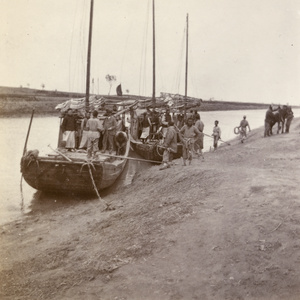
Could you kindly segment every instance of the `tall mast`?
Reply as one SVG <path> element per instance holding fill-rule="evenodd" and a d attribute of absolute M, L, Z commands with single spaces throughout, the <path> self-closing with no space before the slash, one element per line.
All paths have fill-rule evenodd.
<path fill-rule="evenodd" d="M 152 98 L 152 102 L 155 106 L 156 101 L 155 96 L 155 5 L 154 0 L 152 2 L 152 8 L 153 26 L 153 83 Z"/>
<path fill-rule="evenodd" d="M 90 82 L 90 73 L 91 57 L 91 53 L 92 37 L 92 33 L 93 15 L 93 5 L 94 1 L 92 0 L 91 0 L 90 11 L 89 33 L 88 42 L 87 62 L 87 66 L 86 85 L 86 99 L 85 104 L 86 112 L 90 111 L 89 110 L 89 100 Z"/>
<path fill-rule="evenodd" d="M 186 115 L 187 99 L 187 95 L 188 79 L 188 24 L 189 26 L 188 22 L 189 20 L 188 15 L 187 13 L 186 22 L 186 60 L 185 77 L 185 113 Z"/>

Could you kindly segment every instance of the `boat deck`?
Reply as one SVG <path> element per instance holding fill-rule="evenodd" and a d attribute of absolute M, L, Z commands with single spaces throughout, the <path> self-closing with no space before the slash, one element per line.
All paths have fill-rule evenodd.
<path fill-rule="evenodd" d="M 64 155 L 70 159 L 74 162 L 86 162 L 87 160 L 87 152 L 84 150 L 78 150 L 74 152 L 67 151 L 66 149 L 58 149 L 63 155 L 59 154 L 54 151 L 50 152 L 45 155 L 41 156 L 38 158 L 45 159 L 57 160 L 61 161 L 62 160 L 66 161 L 68 160 L 62 156 Z M 122 160 L 124 159 L 111 157 L 110 158 L 108 150 L 104 153 L 101 153 L 99 150 L 97 153 L 97 158 L 92 160 L 93 163 L 102 162 L 108 162 L 114 164 L 119 164 L 121 159 Z M 123 158 L 126 159 L 126 157 Z"/>

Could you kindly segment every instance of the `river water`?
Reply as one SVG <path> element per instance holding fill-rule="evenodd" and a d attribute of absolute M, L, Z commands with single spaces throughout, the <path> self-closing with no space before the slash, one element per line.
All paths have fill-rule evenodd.
<path fill-rule="evenodd" d="M 46 211 L 54 207 L 74 205 L 80 201 L 91 201 L 96 199 L 96 197 L 91 197 L 83 199 L 80 197 L 51 195 L 39 192 L 30 187 L 24 180 L 21 186 L 20 159 L 23 152 L 24 144 L 29 124 L 30 118 L 21 117 L 19 118 L 0 118 L 0 152 L 1 156 L 0 183 L 0 225 L 18 219 L 25 213 L 32 211 Z M 249 110 L 247 111 L 225 111 L 201 112 L 201 120 L 205 123 L 204 132 L 211 135 L 215 120 L 219 120 L 219 126 L 222 132 L 222 140 L 226 141 L 231 139 L 236 136 L 233 131 L 234 127 L 237 127 L 245 114 L 252 130 L 264 125 L 264 120 L 265 110 Z M 39 149 L 40 153 L 45 153 L 50 150 L 48 146 L 49 145 L 56 149 L 60 119 L 54 116 L 52 117 L 36 117 L 33 119 L 32 126 L 28 142 L 27 149 Z M 136 172 L 151 165 L 148 163 L 129 160 L 125 169 L 118 181 L 107 191 L 103 191 L 102 198 L 117 187 L 121 187 L 130 184 Z M 212 147 L 212 138 L 204 137 L 204 150 L 207 151 Z M 295 117 L 300 116 L 300 109 L 294 110 Z M 129 154 L 133 157 L 139 157 L 134 153 Z M 22 194 L 19 188 L 22 187 Z"/>

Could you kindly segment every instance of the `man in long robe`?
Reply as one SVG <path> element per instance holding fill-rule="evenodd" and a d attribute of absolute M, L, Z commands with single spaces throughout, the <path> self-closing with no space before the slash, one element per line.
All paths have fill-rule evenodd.
<path fill-rule="evenodd" d="M 73 115 L 73 111 L 72 109 L 68 109 L 67 114 L 64 118 L 61 127 L 61 129 L 63 133 L 63 141 L 65 144 L 65 148 L 69 150 L 67 151 L 74 151 L 75 147 L 75 133 L 77 129 L 77 118 Z"/>

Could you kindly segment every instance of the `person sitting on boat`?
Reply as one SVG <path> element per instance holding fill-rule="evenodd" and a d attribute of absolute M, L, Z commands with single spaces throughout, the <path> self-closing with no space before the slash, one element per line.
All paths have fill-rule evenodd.
<path fill-rule="evenodd" d="M 104 130 L 103 141 L 103 146 L 102 153 L 104 153 L 107 149 L 109 150 L 109 154 L 111 154 L 114 148 L 114 139 L 116 132 L 116 130 L 117 122 L 114 116 L 112 116 L 112 110 L 108 109 L 106 111 L 107 118 L 104 121 L 103 126 Z"/>
<path fill-rule="evenodd" d="M 92 114 L 92 118 L 88 119 L 87 122 L 86 127 L 88 131 L 87 137 L 87 159 L 92 159 L 90 158 L 97 159 L 96 154 L 99 149 L 98 146 L 99 139 L 100 137 L 100 133 L 103 129 L 100 121 L 97 117 L 98 115 L 98 111 L 94 110 Z"/>
<path fill-rule="evenodd" d="M 82 119 L 81 124 L 81 129 L 80 131 L 81 135 L 81 139 L 79 148 L 82 149 L 87 149 L 88 133 L 87 122 L 90 118 L 90 114 L 88 111 L 85 115 L 85 118 Z"/>
<path fill-rule="evenodd" d="M 247 137 L 247 126 L 249 130 L 249 132 L 251 131 L 250 126 L 247 120 L 246 121 L 246 117 L 244 114 L 243 119 L 240 123 L 240 126 L 238 127 L 240 131 L 241 140 L 242 144 Z"/>
<path fill-rule="evenodd" d="M 173 121 L 169 121 L 165 139 L 164 140 L 163 146 L 164 150 L 163 155 L 163 165 L 160 169 L 160 170 L 164 170 L 165 169 L 170 168 L 173 158 L 173 153 L 177 153 L 177 131 L 175 130 L 174 123 Z"/>
<path fill-rule="evenodd" d="M 142 116 L 141 123 L 142 129 L 142 133 L 140 137 L 141 141 L 144 143 L 146 142 L 149 136 L 151 123 L 149 116 L 147 113 L 148 112 L 144 112 Z"/>
<path fill-rule="evenodd" d="M 75 151 L 75 133 L 77 129 L 77 119 L 75 115 L 73 114 L 73 110 L 70 108 L 69 108 L 63 120 L 61 127 L 61 129 L 63 133 L 63 141 L 65 145 L 65 148 L 69 150 L 67 151 Z"/>
<path fill-rule="evenodd" d="M 194 151 L 194 145 L 195 139 L 197 139 L 201 134 L 199 130 L 193 125 L 193 120 L 194 119 L 191 118 L 187 119 L 187 124 L 182 127 L 180 131 L 180 134 L 182 138 L 183 146 L 183 151 L 182 155 L 183 161 L 183 166 L 186 166 L 186 162 L 187 158 L 189 160 L 189 164 L 191 164 L 192 156 L 192 155 Z"/>

